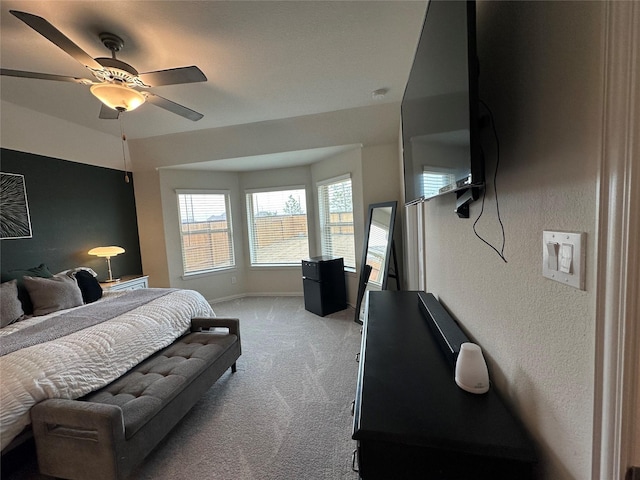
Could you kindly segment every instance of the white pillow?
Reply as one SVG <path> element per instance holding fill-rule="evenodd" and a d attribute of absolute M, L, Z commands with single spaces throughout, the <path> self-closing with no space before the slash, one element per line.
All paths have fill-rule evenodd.
<path fill-rule="evenodd" d="M 86 267 L 80 266 L 82 267 L 77 267 L 75 268 L 62 271 L 55 274 L 56 276 L 65 275 L 72 275 L 76 273 L 76 272 L 80 270 L 84 270 L 90 273 L 93 277 L 97 277 L 97 273 L 92 269 L 90 267 Z"/>

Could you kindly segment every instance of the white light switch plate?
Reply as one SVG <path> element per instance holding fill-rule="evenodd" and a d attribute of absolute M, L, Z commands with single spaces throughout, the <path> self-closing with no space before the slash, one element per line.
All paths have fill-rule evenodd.
<path fill-rule="evenodd" d="M 586 234 L 583 232 L 566 232 L 544 231 L 542 248 L 543 250 L 543 259 L 542 272 L 544 277 L 554 280 L 581 290 L 585 290 L 585 269 L 586 251 L 585 244 Z M 549 253 L 554 251 L 557 252 L 557 259 L 550 258 Z M 570 254 L 570 258 L 566 257 Z"/>

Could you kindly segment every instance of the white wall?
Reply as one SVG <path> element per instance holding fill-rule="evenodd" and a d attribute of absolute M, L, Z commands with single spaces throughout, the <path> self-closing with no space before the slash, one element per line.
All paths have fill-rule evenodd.
<path fill-rule="evenodd" d="M 159 177 L 158 168 L 216 160 L 326 147 L 360 144 L 364 145 L 395 144 L 400 112 L 399 104 L 382 104 L 371 107 L 357 108 L 306 116 L 171 135 L 128 141 L 135 174 L 135 188 L 143 268 L 150 276 L 150 286 L 170 286 L 169 271 L 164 240 L 164 227 L 162 223 Z M 387 161 L 398 162 L 397 153 Z"/>
<path fill-rule="evenodd" d="M 399 161 L 398 156 L 397 144 L 390 144 L 365 146 L 362 153 L 363 171 L 363 200 L 366 208 L 370 203 L 376 203 L 396 200 L 401 203 L 400 182 L 400 173 L 397 167 Z"/>
<path fill-rule="evenodd" d="M 304 185 L 307 190 L 307 207 L 309 218 L 310 256 L 321 255 L 319 227 L 317 219 L 317 193 L 316 182 L 348 173 L 352 177 L 356 250 L 356 259 L 359 266 L 362 249 L 365 212 L 368 204 L 364 200 L 366 190 L 369 203 L 398 198 L 399 189 L 397 164 L 399 160 L 395 144 L 364 148 L 356 148 L 307 166 L 236 173 L 226 172 L 168 169 L 136 172 L 136 188 L 143 255 L 143 268 L 155 285 L 194 289 L 200 292 L 210 301 L 246 294 L 271 294 L 276 295 L 303 294 L 300 267 L 251 267 L 249 263 L 249 249 L 244 196 L 246 190 L 264 188 Z M 231 197 L 236 268 L 216 273 L 183 278 L 176 189 L 229 189 Z M 353 273 L 346 273 L 348 303 L 355 304 L 357 289 L 357 276 Z M 363 181 L 363 169 L 368 171 L 366 188 Z"/>
<path fill-rule="evenodd" d="M 154 263 L 159 264 L 166 262 L 168 273 L 168 283 L 171 287 L 194 289 L 203 294 L 210 301 L 248 294 L 302 294 L 301 273 L 298 267 L 249 267 L 249 250 L 244 195 L 246 189 L 279 186 L 296 186 L 303 185 L 309 193 L 311 186 L 311 178 L 309 166 L 289 169 L 249 172 L 245 173 L 166 169 L 160 169 L 160 187 L 163 230 L 166 246 L 164 251 L 154 247 Z M 214 273 L 183 277 L 176 189 L 228 190 L 230 195 L 236 268 Z M 309 198 L 311 202 L 311 212 L 313 212 L 313 199 Z"/>
<path fill-rule="evenodd" d="M 168 270 L 169 283 L 171 287 L 197 290 L 210 300 L 235 296 L 242 293 L 246 282 L 243 249 L 241 213 L 241 195 L 238 175 L 234 173 L 160 169 L 160 188 L 165 246 L 164 254 Z M 228 190 L 230 195 L 234 250 L 237 262 L 236 268 L 210 274 L 183 277 L 179 216 L 176 190 L 180 189 L 207 190 Z"/>
<path fill-rule="evenodd" d="M 3 100 L 0 103 L 1 144 L 4 148 L 97 166 L 115 169 L 124 169 L 124 162 L 118 124 L 114 122 L 114 135 L 103 134 L 74 123 L 69 122 L 25 108 Z M 127 169 L 132 168 L 128 163 Z"/>
<path fill-rule="evenodd" d="M 354 241 L 356 268 L 359 273 L 362 252 L 364 224 L 364 210 L 366 206 L 363 200 L 363 181 L 362 148 L 357 148 L 312 165 L 311 171 L 314 188 L 314 205 L 318 213 L 318 205 L 317 182 L 350 173 L 352 182 L 353 211 L 354 231 Z M 355 272 L 345 272 L 345 280 L 347 295 L 347 302 L 353 306 L 356 302 L 358 277 Z M 316 232 L 315 240 L 317 247 L 316 254 L 321 256 L 321 235 L 318 214 L 314 220 Z"/>
<path fill-rule="evenodd" d="M 223 159 L 231 159 L 240 157 L 273 154 L 318 148 L 360 144 L 365 146 L 395 143 L 400 116 L 400 103 L 382 103 L 374 106 L 355 108 L 298 117 L 274 120 L 139 139 L 129 141 L 136 171 Z"/>
<path fill-rule="evenodd" d="M 249 267 L 249 249 L 246 213 L 243 200 L 243 215 L 242 219 L 243 229 L 243 255 L 246 260 L 247 269 L 247 280 L 245 293 L 252 294 L 297 294 L 302 295 L 302 274 L 300 265 L 285 267 Z M 240 176 L 243 197 L 245 190 L 275 187 L 287 187 L 304 186 L 307 194 L 307 214 L 309 218 L 314 218 L 315 210 L 313 199 L 313 190 L 310 167 L 305 166 L 292 168 L 244 172 Z M 309 222 L 308 234 L 310 242 L 310 256 L 316 250 L 314 224 Z"/>
<path fill-rule="evenodd" d="M 455 195 L 440 197 L 423 204 L 425 215 L 426 285 L 485 350 L 494 387 L 509 399 L 540 447 L 539 479 L 591 479 L 591 456 L 593 427 L 595 318 L 595 252 L 597 191 L 596 178 L 601 146 L 603 32 L 604 2 L 483 2 L 478 3 L 478 43 L 481 77 L 481 96 L 493 110 L 500 140 L 499 203 L 506 234 L 505 263 L 472 233 L 472 224 L 482 207 L 479 201 L 471 206 L 471 219 L 459 219 L 454 213 Z M 587 233 L 586 292 L 541 277 L 542 230 L 582 231 Z M 490 190 L 478 230 L 491 244 L 500 245 L 500 233 L 491 186 L 496 152 L 489 132 L 485 144 Z"/>
<path fill-rule="evenodd" d="M 370 146 L 363 149 L 363 178 L 364 214 L 366 218 L 369 204 L 392 201 L 397 201 L 395 225 L 393 238 L 400 277 L 404 276 L 402 272 L 404 268 L 403 261 L 403 232 L 402 225 L 403 213 L 402 172 L 397 165 L 402 163 L 399 157 L 398 145 L 392 144 Z M 389 279 L 388 288 L 395 289 L 395 279 Z M 390 268 L 394 264 L 390 263 Z"/>
<path fill-rule="evenodd" d="M 141 255 L 143 272 L 149 276 L 149 287 L 159 288 L 171 286 L 166 249 L 162 193 L 159 171 L 155 170 L 135 171 L 134 185 Z"/>
<path fill-rule="evenodd" d="M 312 218 L 316 217 L 315 181 L 351 172 L 354 180 L 354 204 L 356 228 L 356 258 L 358 263 L 361 255 L 365 213 L 369 203 L 400 198 L 399 160 L 396 142 L 399 123 L 399 104 L 381 104 L 373 107 L 358 108 L 301 117 L 129 141 L 133 160 L 143 268 L 150 276 L 150 286 L 175 286 L 198 289 L 210 300 L 243 293 L 302 294 L 301 276 L 297 268 L 249 268 L 244 258 L 248 258 L 248 246 L 246 242 L 246 221 L 242 209 L 241 231 L 235 221 L 235 233 L 242 232 L 241 246 L 236 245 L 236 256 L 244 262 L 235 273 L 211 275 L 198 279 L 182 280 L 179 272 L 179 240 L 173 190 L 177 188 L 190 188 L 191 178 L 194 185 L 207 184 L 212 188 L 217 185 L 215 172 L 178 170 L 179 165 L 225 159 L 326 147 L 362 144 L 363 148 L 351 150 L 307 167 L 238 173 L 237 178 L 240 195 L 248 188 L 305 184 L 308 189 L 308 204 Z M 310 255 L 320 255 L 318 225 L 315 221 L 310 224 Z M 348 301 L 354 304 L 358 281 L 354 275 L 347 274 Z M 236 276 L 237 284 L 231 284 L 230 275 Z"/>

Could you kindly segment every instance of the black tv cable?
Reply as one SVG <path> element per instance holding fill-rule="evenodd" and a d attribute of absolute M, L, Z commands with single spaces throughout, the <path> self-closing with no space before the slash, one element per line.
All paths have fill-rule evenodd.
<path fill-rule="evenodd" d="M 501 228 L 502 238 L 502 244 L 500 250 L 483 238 L 476 230 L 476 225 L 484 213 L 484 208 L 487 189 L 486 186 L 483 190 L 481 209 L 476 219 L 473 224 L 473 230 L 475 235 L 482 241 L 495 251 L 502 260 L 507 264 L 507 261 L 504 255 L 504 250 L 506 241 L 504 225 L 501 218 L 499 206 L 499 201 L 497 187 L 497 176 L 499 168 L 500 158 L 500 147 L 499 140 L 493 114 L 490 108 L 484 101 L 480 100 L 480 102 L 488 112 L 489 116 L 490 124 L 496 143 L 496 164 L 493 177 L 493 186 L 496 205 L 497 217 Z M 484 156 L 484 149 L 481 148 Z"/>

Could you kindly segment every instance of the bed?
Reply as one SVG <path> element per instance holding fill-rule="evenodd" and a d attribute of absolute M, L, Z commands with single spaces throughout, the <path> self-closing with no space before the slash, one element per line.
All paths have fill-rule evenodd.
<path fill-rule="evenodd" d="M 190 329 L 192 317 L 215 317 L 211 307 L 200 293 L 190 290 L 166 289 L 143 289 L 123 292 L 100 292 L 100 298 L 90 302 L 81 301 L 81 305 L 34 316 L 28 315 L 0 329 L 0 439 L 3 452 L 30 423 L 29 409 L 37 403 L 50 398 L 76 399 L 107 385 L 156 352 L 166 347 Z M 47 277 L 49 281 L 69 283 L 70 276 L 80 288 L 73 272 Z M 16 286 L 7 282 L 2 284 L 3 316 L 6 296 L 4 289 Z"/>

